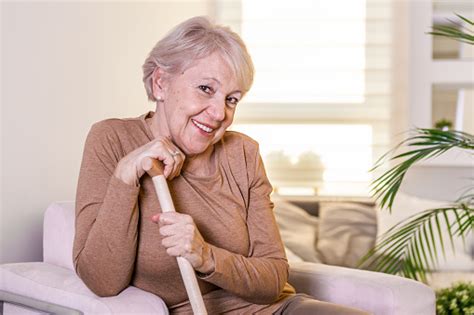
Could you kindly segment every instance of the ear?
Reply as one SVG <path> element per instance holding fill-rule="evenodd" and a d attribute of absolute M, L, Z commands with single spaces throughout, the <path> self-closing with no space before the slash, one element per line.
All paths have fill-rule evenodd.
<path fill-rule="evenodd" d="M 164 99 L 164 88 L 163 90 L 165 77 L 164 72 L 161 68 L 157 66 L 154 71 L 152 75 L 152 92 L 155 99 Z"/>

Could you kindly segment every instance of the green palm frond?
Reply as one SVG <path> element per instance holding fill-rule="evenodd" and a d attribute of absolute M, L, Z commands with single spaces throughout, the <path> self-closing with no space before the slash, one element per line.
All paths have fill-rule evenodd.
<path fill-rule="evenodd" d="M 452 130 L 445 131 L 436 129 L 430 129 L 416 128 L 412 136 L 403 141 L 393 149 L 379 159 L 375 164 L 371 171 L 380 167 L 389 159 L 393 161 L 404 160 L 393 167 L 372 182 L 371 187 L 371 191 L 376 200 L 380 201 L 381 208 L 388 208 L 390 212 L 396 195 L 406 173 L 411 166 L 419 161 L 437 156 L 445 152 L 454 147 L 472 150 L 474 149 L 474 136 L 464 132 Z M 403 146 L 407 146 L 409 150 L 405 152 L 397 154 L 398 149 Z M 388 158 L 392 155 L 396 155 L 390 158 Z"/>
<path fill-rule="evenodd" d="M 467 26 L 473 27 L 474 26 L 474 22 L 463 16 L 456 14 L 456 15 L 461 21 L 457 22 L 450 20 L 449 19 L 450 25 L 434 25 L 432 28 L 433 31 L 428 33 L 432 35 L 447 37 L 454 39 L 458 41 L 467 43 L 468 44 L 474 45 L 474 33 L 472 29 L 469 29 Z M 463 25 L 465 24 L 468 26 Z"/>
<path fill-rule="evenodd" d="M 444 208 L 425 210 L 402 221 L 383 234 L 375 247 L 364 256 L 359 264 L 360 267 L 390 274 L 398 274 L 426 282 L 426 273 L 438 264 L 437 248 L 440 247 L 445 258 L 445 243 L 449 241 L 451 249 L 454 253 L 454 246 L 453 237 L 465 237 L 472 232 L 474 225 L 474 209 L 471 204 L 459 203 Z M 448 240 L 443 235 L 443 229 L 448 232 Z"/>
<path fill-rule="evenodd" d="M 445 242 L 449 242 L 454 253 L 454 245 L 453 238 L 458 237 L 463 239 L 474 230 L 474 187 L 470 186 L 453 204 L 443 208 L 426 210 L 416 214 L 402 221 L 390 229 L 377 240 L 376 246 L 372 249 L 360 260 L 359 267 L 366 268 L 392 274 L 397 274 L 426 282 L 426 274 L 438 264 L 438 248 L 440 247 L 445 258 Z M 394 200 L 406 173 L 410 167 L 419 161 L 437 156 L 455 147 L 472 151 L 474 147 L 474 136 L 460 131 L 416 128 L 413 134 L 379 159 L 371 171 L 376 170 L 389 161 L 398 163 L 372 182 L 371 191 L 376 200 L 380 201 L 381 208 L 387 208 L 391 211 Z M 432 27 L 433 31 L 428 34 L 451 38 L 474 46 L 474 33 L 472 29 L 474 22 L 456 13 L 459 22 L 449 21 L 451 25 L 437 25 Z M 402 148 L 408 149 L 401 153 L 397 153 Z M 449 241 L 443 235 L 443 231 L 447 234 Z"/>

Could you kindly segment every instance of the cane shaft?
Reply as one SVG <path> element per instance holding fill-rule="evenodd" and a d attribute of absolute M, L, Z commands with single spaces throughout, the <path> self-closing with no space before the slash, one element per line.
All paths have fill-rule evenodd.
<path fill-rule="evenodd" d="M 177 257 L 177 260 L 180 271 L 191 306 L 194 314 L 203 315 L 207 315 L 207 314 L 201 292 L 199 287 L 194 269 L 188 260 L 182 257 Z M 163 212 L 175 212 L 175 208 L 171 196 L 166 179 L 163 174 L 163 170 L 158 161 L 153 160 L 150 162 L 143 162 L 144 168 L 152 178 L 157 196 Z M 151 162 L 151 166 L 149 169 L 150 164 Z"/>

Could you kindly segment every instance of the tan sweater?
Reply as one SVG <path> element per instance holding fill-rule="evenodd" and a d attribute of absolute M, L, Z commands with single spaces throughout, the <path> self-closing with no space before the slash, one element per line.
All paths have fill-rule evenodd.
<path fill-rule="evenodd" d="M 209 314 L 233 313 L 238 314 L 262 313 L 269 314 L 277 310 L 295 290 L 287 284 L 288 265 L 272 211 L 273 205 L 269 197 L 272 188 L 266 177 L 256 142 L 240 133 L 226 132 L 222 140 L 214 145 L 215 173 L 205 178 L 196 176 L 183 169 L 181 175 L 168 183 L 177 211 L 191 215 L 204 238 L 210 244 L 215 263 L 215 272 L 198 280 Z M 175 258 L 168 255 L 162 245 L 158 227 L 150 219 L 153 214 L 161 212 L 150 177 L 146 174 L 141 178 L 139 187 L 127 185 L 112 175 L 121 157 L 154 139 L 152 133 L 144 119 L 154 114 L 150 112 L 135 119 L 110 119 L 94 124 L 87 138 L 80 173 L 76 199 L 76 230 L 73 255 L 77 273 L 91 290 L 101 296 L 115 295 L 128 286 L 132 285 L 160 296 L 173 313 L 190 313 L 191 310 Z"/>

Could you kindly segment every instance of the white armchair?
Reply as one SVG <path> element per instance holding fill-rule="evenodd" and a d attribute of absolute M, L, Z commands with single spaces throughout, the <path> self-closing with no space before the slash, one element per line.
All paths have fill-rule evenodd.
<path fill-rule="evenodd" d="M 97 296 L 89 290 L 75 273 L 72 260 L 72 248 L 74 233 L 74 202 L 52 203 L 46 211 L 44 219 L 43 254 L 44 261 L 0 265 L 0 297 L 4 314 L 42 314 L 46 313 L 63 314 L 168 314 L 167 307 L 160 297 L 134 287 L 129 287 L 116 296 L 103 298 Z M 296 287 L 297 291 L 309 294 L 318 299 L 363 309 L 377 315 L 435 315 L 435 294 L 429 287 L 417 282 L 394 276 L 372 272 L 312 263 L 301 262 L 291 264 L 290 273 L 290 283 Z"/>

